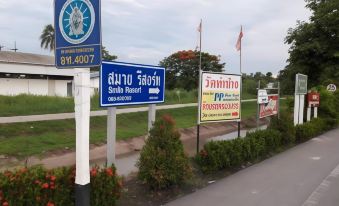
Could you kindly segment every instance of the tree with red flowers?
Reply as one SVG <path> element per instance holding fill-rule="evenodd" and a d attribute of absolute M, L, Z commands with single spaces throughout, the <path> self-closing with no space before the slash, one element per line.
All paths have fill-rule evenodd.
<path fill-rule="evenodd" d="M 199 81 L 199 72 L 200 52 L 196 50 L 194 51 L 190 50 L 184 51 L 179 51 L 163 59 L 160 63 L 161 66 L 166 68 L 166 89 L 183 88 L 187 90 L 197 89 Z M 208 53 L 202 52 L 202 70 L 205 71 L 221 72 L 225 65 L 225 63 L 220 63 L 220 56 L 212 55 Z"/>

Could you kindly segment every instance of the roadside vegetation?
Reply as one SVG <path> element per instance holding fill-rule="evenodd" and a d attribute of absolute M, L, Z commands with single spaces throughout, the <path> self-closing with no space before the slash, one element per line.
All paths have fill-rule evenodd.
<path fill-rule="evenodd" d="M 48 170 L 38 166 L 39 167 L 17 169 L 16 171 L 6 171 L 0 174 L 0 206 L 23 206 L 27 205 L 42 206 L 48 206 L 65 205 L 70 206 L 75 205 L 75 194 L 74 190 L 75 186 L 75 167 L 67 167 Z M 90 205 L 95 206 L 114 206 L 122 191 L 122 179 L 117 175 L 115 165 L 105 168 L 93 167 L 90 172 L 91 183 L 90 198 Z"/>

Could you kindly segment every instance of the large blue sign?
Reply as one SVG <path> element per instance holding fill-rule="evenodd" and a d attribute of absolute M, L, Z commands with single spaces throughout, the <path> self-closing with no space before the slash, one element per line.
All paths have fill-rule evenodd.
<path fill-rule="evenodd" d="M 55 34 L 55 63 L 57 68 L 86 67 L 101 66 L 101 17 L 100 0 L 54 0 L 55 16 L 54 22 Z"/>
<path fill-rule="evenodd" d="M 161 67 L 115 62 L 103 62 L 100 71 L 100 106 L 105 107 L 138 104 L 143 104 L 164 103 L 165 78 L 165 69 Z"/>

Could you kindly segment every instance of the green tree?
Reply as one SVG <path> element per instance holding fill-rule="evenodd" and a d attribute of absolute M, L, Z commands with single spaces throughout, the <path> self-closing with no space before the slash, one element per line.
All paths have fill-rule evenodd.
<path fill-rule="evenodd" d="M 295 73 L 302 73 L 308 75 L 309 83 L 309 87 L 315 86 L 321 84 L 336 83 L 338 86 L 339 80 L 339 0 L 306 0 L 306 8 L 310 9 L 312 12 L 309 22 L 304 22 L 298 21 L 296 27 L 289 29 L 285 42 L 290 45 L 288 63 L 285 69 L 280 72 L 279 78 L 282 82 L 283 90 L 288 93 L 292 93 L 294 89 Z"/>
<path fill-rule="evenodd" d="M 102 46 L 102 59 L 108 61 L 113 61 L 117 59 L 118 57 L 115 55 L 111 55 L 107 49 L 106 51 L 106 47 Z M 99 71 L 100 69 L 100 67 L 93 67 L 92 66 L 91 71 Z"/>
<path fill-rule="evenodd" d="M 198 88 L 200 52 L 198 51 L 187 50 L 189 51 L 179 51 L 163 59 L 160 63 L 160 65 L 166 68 L 166 88 L 168 89 L 179 88 L 183 88 L 189 90 Z M 220 59 L 219 56 L 209 54 L 209 53 L 202 52 L 202 70 L 205 71 L 221 72 L 225 65 L 225 63 L 220 63 Z"/>
<path fill-rule="evenodd" d="M 48 49 L 51 51 L 54 51 L 55 45 L 55 36 L 54 27 L 50 24 L 49 24 L 45 26 L 40 37 L 41 43 L 41 48 Z"/>

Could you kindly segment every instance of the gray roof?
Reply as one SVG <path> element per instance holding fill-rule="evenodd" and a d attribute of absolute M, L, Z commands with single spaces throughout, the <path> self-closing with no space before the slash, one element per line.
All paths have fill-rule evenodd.
<path fill-rule="evenodd" d="M 26 53 L 18 52 L 4 51 L 0 51 L 0 62 L 7 63 L 29 64 L 34 65 L 53 66 L 55 66 L 55 60 L 54 56 L 41 55 L 37 54 Z"/>

